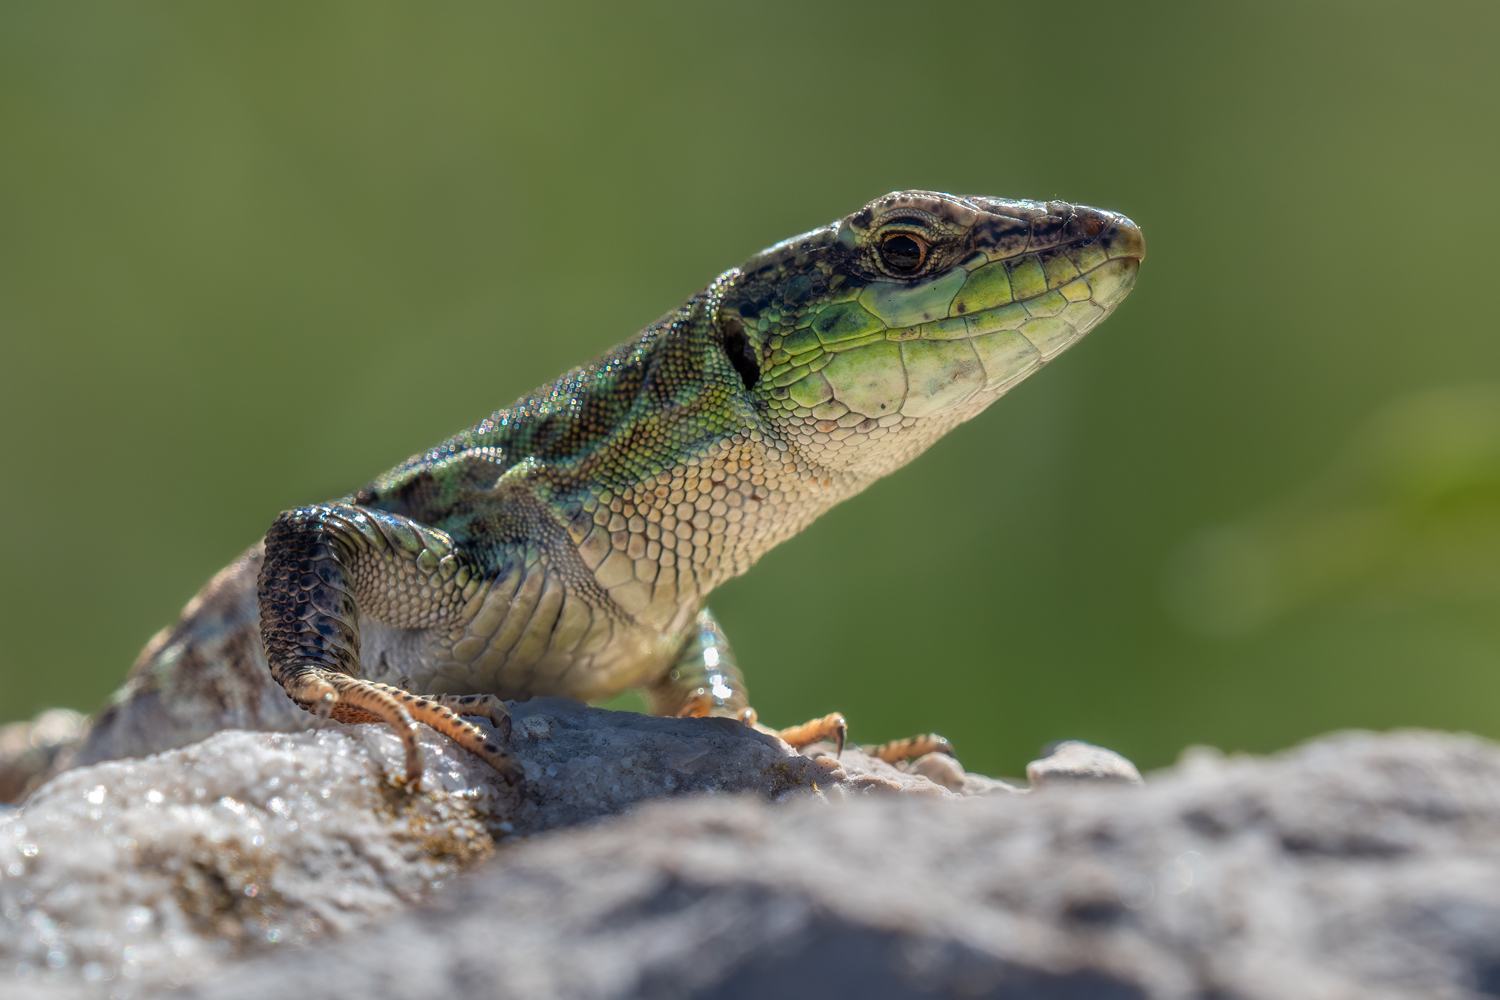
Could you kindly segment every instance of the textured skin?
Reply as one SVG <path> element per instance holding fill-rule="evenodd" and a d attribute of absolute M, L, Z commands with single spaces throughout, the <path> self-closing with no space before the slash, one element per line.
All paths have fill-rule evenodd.
<path fill-rule="evenodd" d="M 914 458 L 951 428 L 974 416 L 1101 321 L 1133 285 L 1144 245 L 1128 218 L 1079 206 L 901 191 L 880 199 L 839 222 L 768 248 L 627 342 L 335 502 L 282 514 L 259 546 L 210 584 L 174 628 L 153 639 L 76 760 L 82 762 L 178 746 L 227 725 L 288 729 L 304 721 L 266 680 L 273 677 L 303 709 L 340 718 L 428 721 L 504 769 L 506 757 L 482 730 L 457 720 L 452 711 L 506 718 L 498 700 L 543 694 L 597 700 L 637 688 L 655 713 L 753 716 L 726 641 L 702 605 L 708 593 L 833 506 Z M 902 234 L 926 250 L 916 271 L 898 271 L 881 250 Z"/>

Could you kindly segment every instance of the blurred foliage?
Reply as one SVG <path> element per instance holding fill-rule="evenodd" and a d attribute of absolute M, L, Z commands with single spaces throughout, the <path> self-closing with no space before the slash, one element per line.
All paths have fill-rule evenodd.
<path fill-rule="evenodd" d="M 1150 245 L 1136 293 L 1098 333 L 907 469 L 836 511 L 714 597 L 766 720 L 785 723 L 842 708 L 863 741 L 934 728 L 952 737 L 971 767 L 1012 774 L 1048 739 L 1090 738 L 1158 766 L 1191 741 L 1264 751 L 1332 727 L 1426 725 L 1500 734 L 1500 614 L 1490 577 L 1495 527 L 1492 452 L 1421 485 L 1425 449 L 1446 449 L 1451 431 L 1368 431 L 1363 457 L 1337 458 L 1355 428 L 1397 396 L 1500 377 L 1493 295 L 1500 126 L 1499 6 L 1483 3 L 938 3 L 560 5 L 180 2 L 0 6 L 0 515 L 0 720 L 58 703 L 90 710 L 112 689 L 145 639 L 284 507 L 337 495 L 631 333 L 752 252 L 902 186 L 1073 200 L 1130 213 Z M 1495 434 L 1491 402 L 1442 426 Z M 1239 540 L 1218 556 L 1200 532 L 1228 523 Z"/>
<path fill-rule="evenodd" d="M 1492 612 L 1500 608 L 1500 384 L 1417 392 L 1395 402 L 1363 428 L 1343 458 L 1309 485 L 1241 522 L 1209 529 L 1185 543 L 1167 567 L 1166 598 L 1186 627 L 1211 635 L 1231 636 L 1263 628 L 1283 616 L 1340 600 L 1398 612 L 1416 602 L 1464 602 Z"/>

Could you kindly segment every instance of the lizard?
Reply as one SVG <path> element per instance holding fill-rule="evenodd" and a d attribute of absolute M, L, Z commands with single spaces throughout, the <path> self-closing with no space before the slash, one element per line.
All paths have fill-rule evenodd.
<path fill-rule="evenodd" d="M 773 245 L 717 279 L 631 339 L 342 497 L 282 513 L 261 541 L 215 577 L 145 649 L 67 763 L 71 766 L 184 746 L 223 728 L 294 729 L 320 718 L 391 724 L 403 739 L 407 782 L 422 773 L 415 725 L 425 722 L 516 780 L 505 701 L 555 694 L 593 702 L 636 689 L 655 715 L 726 716 L 759 725 L 732 650 L 704 598 L 835 505 L 911 460 L 1060 354 L 1111 313 L 1132 288 L 1145 251 L 1141 231 L 1128 217 L 1088 206 L 912 190 L 886 194 L 841 220 Z M 795 747 L 845 736 L 841 714 L 778 732 Z M 878 752 L 890 759 L 943 748 L 939 737 L 889 744 Z M 489 732 L 462 717 L 490 719 Z"/>

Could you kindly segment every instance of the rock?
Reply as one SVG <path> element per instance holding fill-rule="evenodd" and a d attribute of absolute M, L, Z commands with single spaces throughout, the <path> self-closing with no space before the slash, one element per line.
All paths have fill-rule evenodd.
<path fill-rule="evenodd" d="M 650 718 L 541 699 L 518 706 L 512 743 L 530 779 L 519 796 L 485 766 L 429 732 L 422 793 L 398 789 L 399 744 L 383 726 L 335 726 L 307 734 L 223 733 L 185 750 L 69 771 L 0 821 L 0 990 L 7 998 L 148 997 L 174 985 L 197 1000 L 270 997 L 729 998 L 789 995 L 886 1000 L 926 997 L 1297 1000 L 1500 996 L 1500 747 L 1476 738 L 1420 733 L 1334 736 L 1272 758 L 1232 758 L 1197 750 L 1141 788 L 1121 781 L 1135 770 L 1086 746 L 1062 747 L 1039 767 L 1041 795 L 929 762 L 901 770 L 852 751 L 833 762 L 824 746 L 799 757 L 777 741 L 728 722 Z"/>
<path fill-rule="evenodd" d="M 1027 777 L 1033 790 L 1071 786 L 1081 782 L 1091 784 L 1098 782 L 1137 786 L 1143 784 L 1143 779 L 1133 763 L 1120 755 L 1106 749 L 1077 741 L 1063 741 L 1055 744 L 1046 758 L 1028 764 Z"/>
<path fill-rule="evenodd" d="M 42 712 L 31 721 L 9 723 L 0 727 L 0 804 L 19 800 L 52 768 L 59 756 L 81 741 L 88 729 L 87 718 L 77 712 L 67 709 L 53 709 Z"/>
<path fill-rule="evenodd" d="M 961 791 L 969 779 L 962 767 L 955 758 L 945 753 L 929 753 L 911 763 L 909 772 L 920 774 L 928 779 L 953 791 Z"/>
<path fill-rule="evenodd" d="M 527 777 L 520 794 L 484 763 L 425 729 L 423 790 L 416 795 L 391 782 L 402 770 L 399 742 L 385 725 L 328 726 L 320 731 L 297 733 L 223 732 L 195 745 L 137 760 L 114 761 L 66 771 L 0 820 L 0 975 L 64 990 L 105 982 L 105 993 L 141 995 L 202 978 L 243 957 L 353 931 L 423 901 L 464 867 L 491 856 L 497 842 L 608 816 L 648 799 L 697 793 L 754 793 L 773 801 L 804 795 L 826 800 L 881 793 L 915 792 L 949 800 L 958 797 L 926 779 L 850 750 L 841 760 L 801 756 L 774 737 L 725 719 L 668 719 L 590 708 L 565 699 L 537 699 L 514 707 L 512 746 Z"/>
<path fill-rule="evenodd" d="M 1335 736 L 1270 759 L 1230 758 L 1199 752 L 1141 788 L 1104 784 L 1055 795 L 945 798 L 870 796 L 832 807 L 806 798 L 784 804 L 726 796 L 653 804 L 620 819 L 518 843 L 424 908 L 353 938 L 294 954 L 263 958 L 187 992 L 195 999 L 363 997 L 696 998 L 707 1000 L 789 996 L 899 1000 L 921 997 L 1108 1000 L 1473 998 L 1500 995 L 1500 747 L 1477 739 L 1433 734 Z"/>

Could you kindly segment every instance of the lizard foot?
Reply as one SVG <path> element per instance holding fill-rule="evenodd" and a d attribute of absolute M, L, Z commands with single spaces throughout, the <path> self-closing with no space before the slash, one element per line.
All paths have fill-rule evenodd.
<path fill-rule="evenodd" d="M 859 748 L 868 755 L 893 764 L 906 760 L 913 759 L 932 753 L 941 753 L 950 756 L 955 756 L 951 743 L 944 737 L 930 733 L 875 745 L 864 745 Z"/>
<path fill-rule="evenodd" d="M 795 748 L 800 749 L 813 743 L 824 741 L 831 741 L 835 743 L 835 758 L 841 754 L 845 744 L 847 735 L 847 723 L 842 713 L 834 712 L 820 718 L 798 725 L 779 730 L 775 734 Z M 753 724 L 753 710 L 746 710 L 752 713 L 752 720 L 749 724 Z"/>
<path fill-rule="evenodd" d="M 316 670 L 291 692 L 295 701 L 316 713 L 321 707 L 337 721 L 346 723 L 385 722 L 394 727 L 405 748 L 406 780 L 414 788 L 420 784 L 422 761 L 416 733 L 416 723 L 426 724 L 484 760 L 514 786 L 522 780 L 523 774 L 517 760 L 504 752 L 490 736 L 476 726 L 461 719 L 458 712 L 491 718 L 501 739 L 510 732 L 510 712 L 499 698 L 489 695 L 455 696 L 426 696 L 410 693 L 400 688 L 324 670 Z"/>
<path fill-rule="evenodd" d="M 822 741 L 833 741 L 836 745 L 835 757 L 841 753 L 847 737 L 847 723 L 842 714 L 836 712 L 802 724 L 778 730 L 759 725 L 757 712 L 750 706 L 739 711 L 734 717 L 747 726 L 776 736 L 797 749 Z M 711 715 L 718 706 L 707 694 L 699 692 L 689 698 L 676 715 L 680 718 L 703 717 Z"/>
<path fill-rule="evenodd" d="M 497 735 L 502 739 L 508 739 L 512 730 L 512 718 L 508 707 L 503 700 L 492 694 L 481 694 L 477 695 L 432 695 L 424 696 L 429 700 L 461 716 L 465 715 L 486 718 L 494 725 Z"/>

